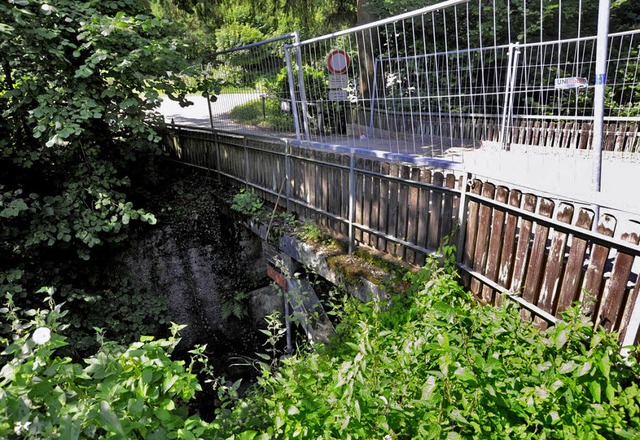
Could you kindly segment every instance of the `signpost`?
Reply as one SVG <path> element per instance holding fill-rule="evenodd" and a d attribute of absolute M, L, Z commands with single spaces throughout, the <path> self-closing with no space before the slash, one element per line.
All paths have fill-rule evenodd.
<path fill-rule="evenodd" d="M 567 89 L 584 88 L 588 86 L 588 81 L 586 78 L 576 77 L 570 77 L 566 78 L 555 78 L 555 89 Z"/>
<path fill-rule="evenodd" d="M 331 73 L 329 76 L 329 92 L 328 97 L 330 101 L 335 102 L 347 101 L 348 74 L 346 74 L 351 62 L 349 55 L 343 49 L 335 49 L 330 52 L 327 57 L 327 67 Z"/>
<path fill-rule="evenodd" d="M 335 49 L 330 52 L 327 58 L 327 64 L 329 69 L 331 73 L 336 74 L 342 74 L 346 73 L 350 65 L 351 60 L 348 54 L 344 50 L 340 49 Z"/>

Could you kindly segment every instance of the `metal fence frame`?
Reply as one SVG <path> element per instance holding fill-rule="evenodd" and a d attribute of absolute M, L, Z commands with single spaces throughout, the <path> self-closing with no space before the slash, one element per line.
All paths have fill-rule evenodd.
<path fill-rule="evenodd" d="M 469 287 L 478 296 L 490 302 L 498 301 L 495 291 L 515 301 L 543 322 L 552 324 L 558 320 L 557 304 L 560 288 L 554 274 L 542 276 L 547 265 L 569 268 L 569 262 L 579 262 L 577 270 L 588 265 L 585 274 L 570 274 L 597 291 L 598 300 L 591 319 L 609 319 L 608 329 L 621 329 L 621 341 L 627 345 L 637 343 L 640 314 L 638 267 L 640 252 L 638 231 L 614 235 L 614 229 L 605 224 L 612 216 L 592 217 L 598 228 L 596 232 L 578 219 L 575 223 L 563 217 L 561 207 L 569 203 L 588 211 L 589 202 L 557 199 L 557 220 L 544 210 L 551 202 L 548 195 L 536 195 L 512 189 L 510 193 L 523 195 L 516 205 L 504 195 L 509 189 L 478 178 L 466 172 L 462 165 L 434 159 L 395 154 L 381 154 L 367 150 L 222 132 L 176 127 L 166 135 L 168 152 L 181 163 L 215 172 L 221 180 L 248 188 L 265 199 L 305 218 L 314 219 L 348 241 L 350 251 L 361 245 L 367 245 L 415 264 L 422 264 L 425 256 L 436 251 L 446 236 L 455 231 L 455 221 L 462 226 L 457 233 L 458 265 L 470 278 Z M 498 258 L 507 258 L 500 251 L 504 237 L 493 229 L 506 228 L 509 223 L 512 227 L 510 266 L 510 271 L 521 271 L 510 282 L 498 268 Z M 591 250 L 566 261 L 563 254 L 579 247 L 580 240 Z M 502 197 L 493 191 L 502 187 Z M 540 202 L 530 206 L 531 199 Z"/>

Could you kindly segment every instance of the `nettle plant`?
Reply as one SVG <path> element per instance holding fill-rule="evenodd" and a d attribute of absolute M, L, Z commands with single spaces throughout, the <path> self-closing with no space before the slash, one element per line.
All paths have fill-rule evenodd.
<path fill-rule="evenodd" d="M 459 286 L 453 267 L 431 260 L 419 273 L 406 294 L 395 296 L 389 304 L 348 302 L 343 308 L 343 317 L 334 342 L 314 352 L 299 353 L 282 361 L 279 370 L 265 370 L 254 393 L 230 409 L 223 410 L 216 421 L 223 439 L 234 434 L 238 438 L 412 438 L 435 439 L 575 438 L 588 439 L 640 438 L 640 369 L 634 356 L 623 358 L 615 336 L 598 330 L 574 308 L 565 313 L 561 323 L 543 331 L 521 320 L 518 308 L 507 302 L 500 308 L 481 305 Z"/>
<path fill-rule="evenodd" d="M 242 214 L 253 216 L 258 216 L 263 212 L 264 204 L 263 200 L 253 192 L 247 191 L 243 188 L 233 197 L 233 201 L 231 207 L 234 210 Z"/>

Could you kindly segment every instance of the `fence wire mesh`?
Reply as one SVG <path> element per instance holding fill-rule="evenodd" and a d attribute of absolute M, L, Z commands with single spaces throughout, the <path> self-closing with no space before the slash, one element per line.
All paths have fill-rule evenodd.
<path fill-rule="evenodd" d="M 215 128 L 257 131 L 327 143 L 459 160 L 464 152 L 487 144 L 509 149 L 512 145 L 580 150 L 591 149 L 597 22 L 597 3 L 584 1 L 536 0 L 451 0 L 391 18 L 301 42 L 293 34 L 221 52 L 210 63 L 210 73 L 221 80 L 223 91 L 211 105 L 210 122 Z M 609 43 L 604 138 L 604 150 L 633 154 L 639 150 L 637 128 L 640 117 L 638 78 L 640 30 L 626 30 L 610 34 Z"/>

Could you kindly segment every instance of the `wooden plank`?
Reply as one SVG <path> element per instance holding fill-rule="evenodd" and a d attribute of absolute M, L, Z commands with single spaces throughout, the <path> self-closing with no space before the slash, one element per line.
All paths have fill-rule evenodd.
<path fill-rule="evenodd" d="M 334 169 L 325 165 L 323 167 L 322 194 L 324 198 L 324 210 L 331 214 L 335 213 L 334 206 L 335 194 L 340 190 L 334 191 L 336 184 Z M 326 221 L 325 219 L 327 225 L 331 231 L 335 231 L 335 220 L 327 215 Z M 333 158 L 333 153 L 327 153 L 323 156 L 326 162 L 331 162 Z"/>
<path fill-rule="evenodd" d="M 633 122 L 631 125 L 627 133 L 627 139 L 625 143 L 625 153 L 637 153 L 638 151 L 636 144 L 638 137 L 638 123 Z"/>
<path fill-rule="evenodd" d="M 389 180 L 382 178 L 380 180 L 380 195 L 379 200 L 380 200 L 378 216 L 379 231 L 385 234 L 388 234 L 388 217 L 389 195 Z M 387 244 L 387 240 L 381 237 L 378 238 L 377 248 L 386 253 Z M 381 163 L 381 173 L 384 175 L 388 175 L 390 170 L 390 163 Z"/>
<path fill-rule="evenodd" d="M 399 186 L 399 207 L 397 229 L 397 237 L 405 241 L 407 237 L 408 219 L 410 215 L 409 196 L 409 185 L 401 183 Z M 399 176 L 404 180 L 409 180 L 411 171 L 409 167 L 404 165 L 400 167 Z M 404 259 L 406 256 L 406 250 L 404 246 L 397 246 L 397 252 L 398 256 Z"/>
<path fill-rule="evenodd" d="M 343 190 L 339 176 L 337 176 L 336 171 L 333 167 L 328 166 L 324 166 L 325 172 L 325 188 L 323 189 L 325 198 L 325 207 L 326 211 L 332 214 L 339 214 L 338 208 L 338 193 Z M 327 219 L 330 230 L 338 232 L 338 226 L 336 221 L 333 218 L 329 217 Z M 327 153 L 325 157 L 326 161 L 330 163 L 334 163 L 335 153 Z"/>
<path fill-rule="evenodd" d="M 582 311 L 585 316 L 588 316 L 595 320 L 595 311 L 598 309 L 605 265 L 609 256 L 610 248 L 597 244 L 593 244 L 591 250 L 589 263 L 585 275 L 582 294 L 579 296 L 582 303 Z M 597 231 L 599 234 L 611 237 L 613 236 L 617 222 L 615 218 L 609 215 L 605 214 L 601 218 L 598 224 Z"/>
<path fill-rule="evenodd" d="M 538 303 L 539 288 L 543 273 L 546 246 L 549 235 L 549 226 L 541 222 L 535 222 L 533 243 L 526 273 L 522 298 L 534 305 Z M 553 214 L 555 203 L 548 199 L 540 199 L 539 215 L 550 218 Z M 529 312 L 523 310 L 523 315 L 525 318 L 530 316 Z"/>
<path fill-rule="evenodd" d="M 507 214 L 505 221 L 502 248 L 500 259 L 498 277 L 498 284 L 505 288 L 509 288 L 513 272 L 513 266 L 515 258 L 516 240 L 516 235 L 518 224 L 518 216 L 513 214 Z M 522 200 L 522 193 L 518 190 L 511 190 L 508 197 L 509 201 L 509 205 L 514 207 L 519 208 Z M 498 306 L 502 301 L 502 296 L 496 296 L 495 302 Z"/>
<path fill-rule="evenodd" d="M 387 234 L 393 237 L 397 237 L 397 232 L 399 205 L 399 185 L 395 180 L 390 180 L 388 184 L 389 189 L 388 204 L 387 229 Z M 391 255 L 397 256 L 397 244 L 390 240 L 387 243 L 386 252 Z M 399 173 L 399 166 L 396 164 L 391 164 L 389 172 L 389 176 L 397 177 Z"/>
<path fill-rule="evenodd" d="M 442 208 L 443 193 L 437 189 L 432 189 L 430 198 L 431 202 L 429 221 L 428 240 L 427 247 L 429 250 L 436 251 L 440 244 L 440 228 Z M 439 187 L 443 186 L 444 177 L 442 173 L 438 171 L 433 174 L 432 184 Z"/>
<path fill-rule="evenodd" d="M 555 304 L 558 298 L 557 294 L 564 265 L 564 258 L 567 240 L 567 234 L 554 229 L 551 234 L 551 242 L 539 298 L 537 306 L 553 315 L 555 311 Z M 574 206 L 563 202 L 559 207 L 556 219 L 560 222 L 570 224 L 572 220 L 574 211 Z M 546 321 L 541 321 L 541 326 L 546 329 Z"/>
<path fill-rule="evenodd" d="M 531 240 L 532 222 L 533 221 L 521 218 L 517 244 L 513 269 L 512 283 L 509 289 L 516 294 L 521 293 L 529 256 L 529 248 Z M 534 212 L 537 204 L 537 197 L 532 194 L 527 194 L 524 196 L 523 209 L 530 212 Z"/>
<path fill-rule="evenodd" d="M 579 299 L 583 268 L 588 242 L 584 239 L 575 236 L 571 236 L 569 255 L 567 261 L 561 288 L 558 296 L 555 315 L 560 317 L 560 313 L 569 308 L 573 303 Z M 576 222 L 576 226 L 587 230 L 591 230 L 593 222 L 593 212 L 582 207 L 578 213 L 578 217 Z"/>
<path fill-rule="evenodd" d="M 316 168 L 315 164 L 304 161 L 306 176 L 306 182 L 307 186 L 306 197 L 305 201 L 311 206 L 315 206 L 316 200 L 315 201 L 316 189 Z M 317 217 L 316 212 L 309 208 L 305 212 L 307 213 L 306 218 L 315 220 Z M 310 152 L 306 149 L 300 152 L 306 158 L 310 158 L 311 156 Z"/>
<path fill-rule="evenodd" d="M 474 261 L 476 241 L 478 228 L 478 215 L 480 207 L 479 203 L 474 200 L 469 200 L 467 204 L 467 217 L 465 239 L 463 254 L 463 264 L 469 267 L 472 267 Z M 475 178 L 470 184 L 469 192 L 478 195 L 482 193 L 482 182 Z M 471 285 L 468 278 L 464 280 L 466 286 Z"/>
<path fill-rule="evenodd" d="M 532 129 L 532 124 L 530 120 L 525 120 L 527 121 L 523 121 L 523 122 L 525 129 L 523 143 L 526 145 L 531 145 L 531 141 L 533 136 Z"/>
<path fill-rule="evenodd" d="M 473 267 L 474 271 L 484 274 L 488 253 L 488 248 L 492 210 L 491 206 L 480 203 L 478 218 L 476 241 L 474 254 Z M 493 199 L 495 195 L 495 185 L 489 182 L 483 183 L 482 196 L 488 199 Z M 472 278 L 470 287 L 471 292 L 480 298 L 483 290 L 479 280 Z"/>
<path fill-rule="evenodd" d="M 591 140 L 593 132 L 592 131 L 592 124 L 587 122 L 583 122 L 581 129 L 581 134 L 580 138 L 579 149 L 585 150 L 587 149 L 591 149 Z"/>
<path fill-rule="evenodd" d="M 370 224 L 370 228 L 374 231 L 379 231 L 379 217 L 381 193 L 380 192 L 380 178 L 374 176 L 371 180 L 371 203 Z M 371 168 L 373 173 L 377 174 L 381 173 L 381 163 L 378 161 L 372 161 L 372 165 Z M 369 245 L 374 248 L 377 248 L 378 238 L 375 234 L 370 234 Z"/>
<path fill-rule="evenodd" d="M 603 143 L 603 148 L 602 146 L 603 151 L 613 151 L 616 137 L 616 123 L 610 123 L 608 124 L 604 124 Z"/>
<path fill-rule="evenodd" d="M 340 222 L 340 230 L 342 234 L 348 237 L 349 235 L 349 205 L 351 202 L 351 195 L 349 192 L 351 174 L 348 169 L 351 165 L 351 156 L 347 154 L 342 154 L 340 156 L 343 167 L 344 166 L 348 168 L 341 168 L 337 171 L 340 176 L 340 183 L 341 181 L 340 189 L 341 217 L 347 221 L 343 222 Z M 358 181 L 356 178 L 355 183 L 357 188 Z M 355 210 L 355 202 L 353 207 Z M 354 175 L 357 177 L 357 174 Z"/>
<path fill-rule="evenodd" d="M 425 188 L 420 188 L 418 191 L 418 213 L 419 211 L 418 219 L 416 244 L 423 248 L 427 247 L 429 217 L 430 197 L 430 191 Z M 423 183 L 430 184 L 432 175 L 430 170 L 423 170 L 420 171 L 419 181 Z M 418 254 L 416 263 L 422 266 L 425 262 L 425 256 L 422 254 Z"/>
<path fill-rule="evenodd" d="M 420 213 L 419 210 L 418 200 L 419 196 L 419 190 L 417 186 L 412 185 L 409 187 L 408 198 L 408 208 L 407 231 L 406 241 L 417 245 L 418 218 Z M 407 248 L 406 253 L 406 258 L 409 263 L 416 263 L 416 251 Z M 415 181 L 419 181 L 420 177 L 420 169 L 415 167 L 410 169 L 410 180 Z"/>
<path fill-rule="evenodd" d="M 564 149 L 569 149 L 573 131 L 573 122 L 569 121 L 565 121 L 564 127 L 563 130 L 563 137 L 561 147 Z"/>
<path fill-rule="evenodd" d="M 619 152 L 624 152 L 624 146 L 627 134 L 627 125 L 624 121 L 618 125 L 616 129 L 615 140 L 614 151 Z"/>
<path fill-rule="evenodd" d="M 533 137 L 531 141 L 531 145 L 538 145 L 540 137 L 541 131 L 541 121 L 537 119 L 534 123 L 533 130 Z"/>
<path fill-rule="evenodd" d="M 550 124 L 550 134 L 552 138 L 551 142 L 548 142 L 548 146 L 552 147 L 555 149 L 559 148 L 561 139 L 562 131 L 562 122 L 560 121 L 557 122 L 553 121 Z"/>
<path fill-rule="evenodd" d="M 551 124 L 547 121 L 543 121 L 539 140 L 539 146 L 543 147 L 547 146 L 547 143 L 551 142 L 552 138 L 551 130 L 552 130 L 552 122 Z"/>
<path fill-rule="evenodd" d="M 355 169 L 353 170 L 355 174 L 355 192 L 354 215 L 353 220 L 355 225 L 363 224 L 365 191 L 364 193 L 364 175 L 359 171 L 364 168 L 364 159 L 360 158 L 356 158 L 355 163 Z M 362 228 L 354 227 L 354 240 L 358 243 L 363 243 L 363 233 Z"/>
<path fill-rule="evenodd" d="M 502 233 L 504 228 L 505 212 L 496 208 L 493 211 L 487 255 L 487 259 L 486 268 L 483 274 L 492 281 L 497 281 L 501 250 L 504 237 Z M 489 286 L 483 286 L 482 293 L 482 299 L 488 303 L 495 304 L 495 291 Z M 508 200 L 509 191 L 506 187 L 501 186 L 497 188 L 495 199 L 498 202 L 506 204 Z"/>
<path fill-rule="evenodd" d="M 570 135 L 570 140 L 567 146 L 567 148 L 574 150 L 578 148 L 578 144 L 580 135 L 580 130 L 579 132 L 580 124 L 577 122 L 573 122 L 572 125 Z"/>
<path fill-rule="evenodd" d="M 595 322 L 602 326 L 607 331 L 611 331 L 617 329 L 623 313 L 622 306 L 623 305 L 628 282 L 634 260 L 634 256 L 622 252 L 618 252 L 615 257 L 611 277 L 607 283 L 604 290 Z M 622 233 L 621 239 L 637 245 L 639 241 L 639 237 L 637 233 Z"/>
<path fill-rule="evenodd" d="M 448 243 L 455 243 L 453 235 L 454 223 L 453 215 L 454 211 L 454 194 L 450 193 L 445 193 L 444 196 L 442 216 L 441 232 L 442 240 L 448 237 Z M 445 180 L 444 187 L 454 189 L 456 184 L 456 176 L 450 173 L 445 176 Z"/>
<path fill-rule="evenodd" d="M 461 198 L 460 193 L 453 196 L 453 210 L 452 214 L 453 218 L 452 230 L 453 237 L 451 243 L 458 244 L 458 236 L 461 232 L 462 227 L 460 224 L 461 219 L 458 218 L 460 211 L 460 204 Z M 462 192 L 465 180 L 464 176 L 458 176 L 455 182 L 455 188 Z"/>
<path fill-rule="evenodd" d="M 373 182 L 371 176 L 367 174 L 362 174 L 362 214 L 361 221 L 363 225 L 370 228 L 372 223 L 370 221 L 371 217 L 372 189 Z M 369 159 L 365 159 L 362 166 L 365 171 L 372 171 L 372 161 Z M 369 244 L 370 238 L 370 233 L 362 231 L 361 241 L 366 244 Z"/>
<path fill-rule="evenodd" d="M 317 191 L 316 196 L 316 206 L 325 212 L 328 204 L 327 201 L 326 187 L 327 189 L 327 171 L 326 166 L 317 163 L 316 174 L 318 182 L 316 187 Z M 328 220 L 325 214 L 319 213 L 318 220 L 321 226 L 329 227 Z M 315 158 L 320 161 L 326 161 L 327 155 L 326 153 L 319 151 L 315 151 L 314 154 Z"/>
<path fill-rule="evenodd" d="M 627 336 L 630 331 L 630 337 L 636 336 L 635 340 L 630 343 L 634 344 L 638 343 L 637 338 L 639 333 L 638 328 L 628 328 L 631 324 L 631 318 L 635 308 L 637 307 L 638 295 L 640 288 L 640 276 L 636 275 L 635 284 L 628 297 L 626 305 L 623 309 L 623 314 L 619 328 L 620 330 L 620 334 L 619 341 L 623 344 Z"/>

